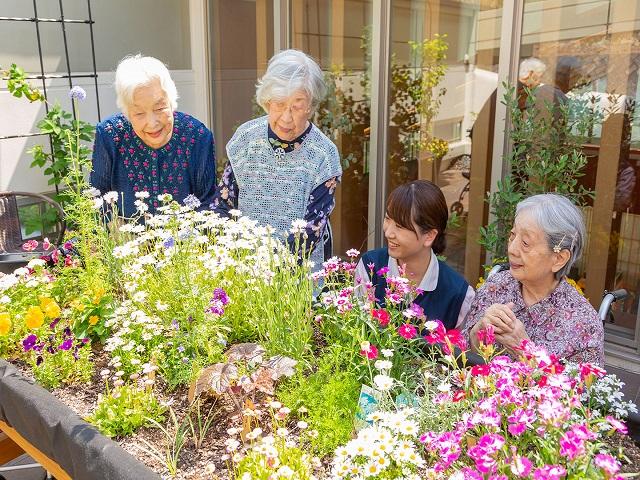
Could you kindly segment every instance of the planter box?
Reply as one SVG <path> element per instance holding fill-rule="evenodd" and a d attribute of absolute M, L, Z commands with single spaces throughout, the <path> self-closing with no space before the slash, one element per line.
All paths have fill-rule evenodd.
<path fill-rule="evenodd" d="M 0 428 L 9 438 L 4 440 L 0 437 L 3 452 L 16 448 L 13 442 L 27 452 L 60 480 L 71 478 L 85 480 L 98 479 L 121 480 L 129 479 L 144 480 L 160 480 L 159 476 L 141 463 L 114 442 L 100 434 L 97 429 L 84 421 L 64 404 L 44 389 L 21 375 L 10 363 L 0 359 Z"/>

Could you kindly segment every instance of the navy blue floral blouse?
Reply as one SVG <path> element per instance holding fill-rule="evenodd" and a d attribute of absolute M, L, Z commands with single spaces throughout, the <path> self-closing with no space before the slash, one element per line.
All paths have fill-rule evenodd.
<path fill-rule="evenodd" d="M 340 181 L 340 177 L 333 177 L 315 188 L 311 193 L 309 197 L 304 218 L 307 223 L 305 230 L 307 235 L 307 248 L 313 248 L 320 240 L 327 220 L 335 205 L 334 191 Z M 230 162 L 228 160 L 213 201 L 213 207 L 220 215 L 229 216 L 229 210 L 237 208 L 239 188 Z M 311 122 L 306 130 L 298 137 L 292 141 L 281 140 L 268 126 L 268 133 L 269 141 L 274 151 L 274 155 L 280 157 L 292 151 L 300 146 L 312 128 Z M 293 247 L 295 240 L 295 236 L 289 235 L 288 243 Z"/>
<path fill-rule="evenodd" d="M 93 169 L 90 176 L 90 183 L 103 194 L 109 191 L 124 192 L 124 205 L 119 198 L 119 214 L 128 217 L 132 216 L 136 210 L 134 203 L 136 192 L 147 191 L 150 195 L 146 202 L 152 214 L 159 203 L 156 196 L 169 192 L 180 204 L 190 194 L 195 195 L 201 203 L 201 208 L 209 208 L 214 198 L 216 185 L 215 149 L 213 135 L 199 120 L 181 112 L 174 112 L 173 134 L 169 142 L 159 149 L 150 148 L 135 133 L 130 122 L 121 113 L 112 116 L 97 125 L 93 156 Z"/>

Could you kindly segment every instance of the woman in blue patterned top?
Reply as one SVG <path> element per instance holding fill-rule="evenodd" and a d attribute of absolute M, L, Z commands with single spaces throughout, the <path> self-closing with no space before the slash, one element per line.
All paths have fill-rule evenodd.
<path fill-rule="evenodd" d="M 244 215 L 264 225 L 272 225 L 280 235 L 288 235 L 294 220 L 304 220 L 304 231 L 312 260 L 318 268 L 323 260 L 322 240 L 329 216 L 335 205 L 334 193 L 342 172 L 337 147 L 310 120 L 326 91 L 322 71 L 312 59 L 300 51 L 286 50 L 275 55 L 270 61 L 266 73 L 258 83 L 256 95 L 258 102 L 268 115 L 247 122 L 239 127 L 226 147 L 228 159 L 214 202 L 215 210 L 227 216 L 230 209 L 239 209 Z M 289 234 L 288 241 L 291 246 L 295 244 L 293 235 Z"/>
<path fill-rule="evenodd" d="M 178 97 L 176 87 L 165 65 L 155 58 L 136 55 L 122 60 L 116 69 L 115 86 L 118 106 L 122 113 L 111 116 L 97 125 L 93 156 L 93 168 L 90 178 L 91 184 L 103 194 L 110 190 L 121 193 L 118 206 L 120 215 L 130 218 L 136 211 L 136 193 L 142 192 L 141 197 L 149 196 L 146 202 L 152 213 L 159 204 L 158 195 L 169 193 L 180 203 L 191 194 L 200 202 L 200 208 L 209 208 L 215 193 L 215 155 L 213 135 L 200 121 L 184 113 L 176 111 Z"/>

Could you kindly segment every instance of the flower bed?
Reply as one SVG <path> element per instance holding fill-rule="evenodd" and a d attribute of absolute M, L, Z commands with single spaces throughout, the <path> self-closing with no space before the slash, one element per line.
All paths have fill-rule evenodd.
<path fill-rule="evenodd" d="M 95 223 L 87 222 L 95 243 L 88 245 L 85 237 L 50 266 L 43 259 L 0 279 L 3 327 L 0 338 L 1 355 L 10 357 L 102 431 L 161 474 L 185 478 L 280 478 L 615 478 L 621 468 L 636 469 L 637 465 L 626 463 L 615 443 L 626 428 L 621 420 L 632 407 L 621 400 L 620 384 L 593 365 L 564 365 L 532 344 L 523 345 L 523 358 L 516 362 L 494 350 L 492 332 L 482 332 L 484 365 L 466 366 L 465 342 L 455 330 L 446 332 L 439 321 L 426 319 L 420 308 L 410 302 L 416 290 L 404 277 L 388 278 L 387 309 L 374 304 L 370 285 L 354 289 L 355 250 L 348 262 L 333 258 L 314 274 L 302 255 L 294 255 L 270 232 L 238 214 L 232 221 L 176 204 L 167 197 L 160 214 L 148 217 L 144 224 L 132 222 L 97 230 Z M 92 210 L 82 212 L 97 223 L 103 218 L 98 209 L 111 206 L 82 194 Z M 315 303 L 311 300 L 315 282 L 324 286 Z"/>

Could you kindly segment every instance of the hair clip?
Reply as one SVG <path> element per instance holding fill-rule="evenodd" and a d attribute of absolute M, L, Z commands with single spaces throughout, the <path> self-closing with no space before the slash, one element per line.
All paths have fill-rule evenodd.
<path fill-rule="evenodd" d="M 562 249 L 561 246 L 566 237 L 566 233 L 562 238 L 553 248 L 553 252 L 556 253 L 560 253 L 561 249 Z"/>

